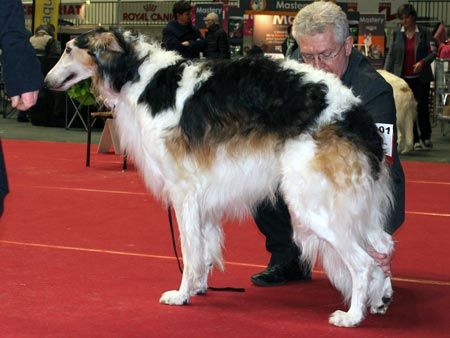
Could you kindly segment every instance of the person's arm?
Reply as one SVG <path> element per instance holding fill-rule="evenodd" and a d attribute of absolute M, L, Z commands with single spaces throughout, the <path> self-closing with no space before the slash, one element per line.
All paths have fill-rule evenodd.
<path fill-rule="evenodd" d="M 373 88 L 372 95 L 364 99 L 364 106 L 376 123 L 383 123 L 392 124 L 396 125 L 396 112 L 395 103 L 392 92 L 392 88 L 391 90 L 386 89 L 381 91 L 376 88 Z"/>
<path fill-rule="evenodd" d="M 404 175 L 397 149 L 397 138 L 396 115 L 395 102 L 391 90 L 383 90 L 376 93 L 375 88 L 370 88 L 375 94 L 368 99 L 365 105 L 366 108 L 376 123 L 384 123 L 393 125 L 393 141 L 392 139 L 393 148 L 392 157 L 393 161 L 390 165 L 395 205 L 390 219 L 386 225 L 385 230 L 387 233 L 392 234 L 401 226 L 404 220 L 405 210 L 405 182 Z M 372 86 L 376 88 L 376 83 Z"/>
<path fill-rule="evenodd" d="M 394 63 L 394 52 L 396 36 L 397 32 L 393 32 L 393 37 L 388 50 L 385 60 L 383 68 L 388 71 L 392 73 L 393 73 Z"/>
<path fill-rule="evenodd" d="M 168 50 L 173 50 L 179 52 L 181 55 L 183 52 L 183 48 L 185 48 L 181 43 L 181 42 L 173 31 L 170 27 L 165 27 L 163 30 L 163 34 L 162 39 L 163 47 Z"/>
<path fill-rule="evenodd" d="M 2 0 L 0 3 L 0 49 L 2 49 L 1 61 L 3 70 L 6 92 L 12 99 L 13 107 L 23 110 L 27 109 L 36 102 L 37 94 L 43 83 L 43 78 L 40 65 L 33 48 L 29 42 L 29 32 L 25 29 L 22 3 L 17 0 Z"/>
<path fill-rule="evenodd" d="M 207 46 L 207 42 L 206 40 L 197 29 L 193 27 L 193 28 L 195 32 L 195 36 L 196 36 L 195 40 L 193 40 L 189 41 L 189 47 L 193 49 L 194 51 L 198 52 L 202 52 L 206 50 Z"/>
<path fill-rule="evenodd" d="M 427 49 L 427 55 L 416 63 L 413 67 L 415 73 L 420 73 L 423 69 L 425 65 L 430 65 L 436 58 L 437 57 L 436 50 L 431 48 L 431 34 L 427 31 L 423 31 L 421 34 L 425 39 L 426 42 L 425 45 Z"/>
<path fill-rule="evenodd" d="M 404 189 L 404 181 L 403 172 L 401 169 L 399 157 L 396 148 L 397 140 L 396 113 L 395 104 L 392 91 L 384 90 L 373 96 L 365 105 L 365 107 L 376 123 L 380 123 L 393 124 L 393 144 L 394 148 L 393 153 L 393 162 L 391 165 L 391 173 L 394 185 L 394 190 Z M 393 251 L 389 254 L 381 253 L 377 252 L 374 248 L 369 247 L 369 253 L 376 261 L 386 276 L 391 276 L 391 262 L 393 258 Z M 391 222 L 386 225 L 385 231 L 390 234 L 393 234 L 394 232 L 401 224 L 395 224 Z M 393 205 L 397 212 L 404 212 L 404 201 L 398 205 Z M 398 193 L 394 192 L 394 196 L 398 195 Z M 396 200 L 397 204 L 399 201 L 397 198 Z"/>
<path fill-rule="evenodd" d="M 287 39 L 286 37 L 282 43 L 281 48 L 282 46 L 282 53 L 285 58 L 286 56 L 286 55 L 288 47 L 287 44 L 289 43 L 287 43 L 289 38 L 287 36 Z"/>
<path fill-rule="evenodd" d="M 230 50 L 228 38 L 228 37 L 226 33 L 227 32 L 221 31 L 218 41 L 218 46 L 221 60 L 222 59 L 229 59 L 230 57 Z"/>

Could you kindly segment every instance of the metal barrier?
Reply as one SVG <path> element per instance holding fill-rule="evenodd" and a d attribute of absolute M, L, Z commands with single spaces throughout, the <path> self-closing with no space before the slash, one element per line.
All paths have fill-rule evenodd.
<path fill-rule="evenodd" d="M 435 59 L 435 94 L 434 98 L 435 106 L 435 110 L 437 122 L 440 123 L 442 135 L 446 135 L 448 130 L 448 123 L 450 123 L 450 59 Z"/>
<path fill-rule="evenodd" d="M 450 23 L 450 1 L 446 0 L 423 0 L 419 1 L 409 1 L 415 8 L 417 12 L 419 18 L 422 18 L 438 22 L 443 22 L 448 26 Z"/>

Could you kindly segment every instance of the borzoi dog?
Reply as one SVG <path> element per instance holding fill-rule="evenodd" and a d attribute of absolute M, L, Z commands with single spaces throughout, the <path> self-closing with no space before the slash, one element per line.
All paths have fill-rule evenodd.
<path fill-rule="evenodd" d="M 174 207 L 179 224 L 184 267 L 180 289 L 164 292 L 159 302 L 174 305 L 187 304 L 192 296 L 206 292 L 208 275 L 212 266 L 223 268 L 222 253 L 223 237 L 221 221 L 225 216 L 242 217 L 250 213 L 254 206 L 267 199 L 273 201 L 278 190 L 290 209 L 295 242 L 301 247 L 304 259 L 313 264 L 319 256 L 331 281 L 350 303 L 348 312 L 337 310 L 330 317 L 329 322 L 338 326 L 356 326 L 362 321 L 368 306 L 372 313 L 385 313 L 392 295 L 391 281 L 368 253 L 370 247 L 381 253 L 390 253 L 393 249 L 393 240 L 383 229 L 392 205 L 391 180 L 382 147 L 382 140 L 374 123 L 361 106 L 360 101 L 334 76 L 293 61 L 278 62 L 264 58 L 243 58 L 231 61 L 190 61 L 182 59 L 177 53 L 164 50 L 141 35 L 128 31 L 99 29 L 82 35 L 68 42 L 62 57 L 46 77 L 46 85 L 53 90 L 64 91 L 80 80 L 90 77 L 98 95 L 114 112 L 120 140 L 128 155 L 132 157 L 148 188 L 157 196 Z"/>

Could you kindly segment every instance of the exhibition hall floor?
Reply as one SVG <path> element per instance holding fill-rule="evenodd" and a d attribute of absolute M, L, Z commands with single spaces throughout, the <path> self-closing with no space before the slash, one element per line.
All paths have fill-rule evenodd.
<path fill-rule="evenodd" d="M 225 224 L 225 272 L 215 271 L 211 278 L 210 286 L 246 288 L 243 293 L 209 291 L 205 296 L 193 297 L 190 305 L 178 307 L 158 304 L 162 292 L 177 288 L 181 277 L 173 252 L 166 209 L 147 192 L 131 161 L 128 170 L 121 171 L 121 157 L 110 154 L 96 154 L 96 145 L 92 148 L 91 168 L 85 167 L 85 132 L 18 124 L 8 119 L 0 121 L 0 129 L 10 184 L 10 193 L 6 200 L 5 212 L 0 222 L 0 337 L 317 337 L 450 337 L 450 204 L 450 165 L 442 156 L 431 162 L 418 155 L 403 162 L 406 175 L 406 222 L 395 235 L 396 251 L 393 266 L 394 301 L 385 316 L 368 315 L 360 327 L 352 329 L 332 327 L 327 323 L 328 315 L 336 309 L 346 309 L 339 294 L 330 284 L 319 267 L 313 271 L 313 281 L 268 288 L 252 286 L 250 276 L 264 268 L 269 258 L 264 248 L 264 239 L 250 219 L 240 224 L 230 223 Z M 450 136 L 440 137 L 441 143 L 435 142 L 436 148 L 449 156 Z M 98 141 L 99 131 L 95 131 L 94 143 Z"/>

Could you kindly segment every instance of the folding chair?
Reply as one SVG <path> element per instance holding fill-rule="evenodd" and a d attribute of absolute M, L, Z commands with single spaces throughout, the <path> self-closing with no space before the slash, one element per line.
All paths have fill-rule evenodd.
<path fill-rule="evenodd" d="M 120 146 L 120 142 L 114 126 L 114 118 L 112 112 L 90 112 L 87 127 L 88 125 L 87 134 L 87 146 L 86 163 L 86 167 L 90 167 L 90 158 L 91 136 L 91 130 L 93 125 L 97 119 L 101 118 L 104 122 L 104 126 L 98 147 L 98 152 L 108 152 L 112 145 L 116 154 L 121 154 Z M 127 158 L 126 154 L 122 154 L 123 156 L 122 170 L 127 170 Z"/>
<path fill-rule="evenodd" d="M 86 131 L 88 131 L 89 128 L 83 117 L 81 113 L 81 110 L 84 106 L 83 102 L 80 103 L 70 97 L 70 96 L 66 95 L 66 102 L 65 123 L 65 128 L 68 130 L 71 126 L 77 117 L 80 119 Z M 72 106 L 75 110 L 69 122 L 69 107 Z M 88 119 L 89 121 L 89 106 L 86 106 L 87 111 Z"/>

